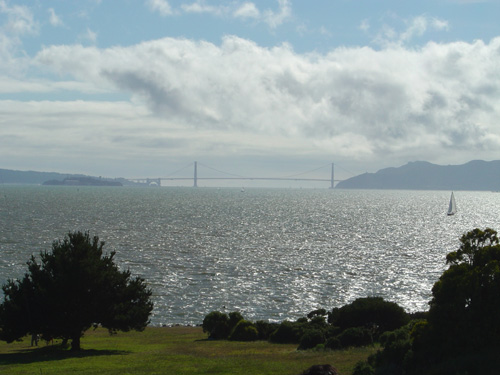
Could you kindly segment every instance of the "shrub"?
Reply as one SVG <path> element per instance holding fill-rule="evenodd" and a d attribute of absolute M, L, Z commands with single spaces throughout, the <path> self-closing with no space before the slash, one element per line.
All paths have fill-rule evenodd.
<path fill-rule="evenodd" d="M 229 319 L 228 324 L 229 328 L 229 332 L 231 332 L 238 323 L 240 321 L 244 319 L 242 315 L 238 312 L 233 312 L 229 313 Z"/>
<path fill-rule="evenodd" d="M 298 343 L 302 334 L 302 323 L 295 323 L 288 321 L 283 321 L 275 331 L 270 335 L 269 340 L 274 343 Z"/>
<path fill-rule="evenodd" d="M 324 344 L 325 342 L 325 338 L 324 333 L 320 330 L 307 330 L 301 338 L 298 350 L 306 350 L 314 348 L 318 345 L 320 344 Z"/>
<path fill-rule="evenodd" d="M 255 327 L 257 328 L 258 334 L 258 339 L 261 340 L 268 340 L 271 334 L 278 328 L 279 324 L 275 323 L 271 323 L 261 320 L 260 320 L 255 323 Z"/>
<path fill-rule="evenodd" d="M 409 322 L 409 317 L 402 307 L 395 303 L 386 301 L 380 297 L 358 298 L 353 302 L 338 309 L 333 309 L 329 317 L 329 321 L 342 329 L 342 330 L 353 327 L 377 327 L 380 333 L 393 330 L 405 325 Z"/>
<path fill-rule="evenodd" d="M 367 329 L 362 327 L 353 327 L 345 330 L 339 335 L 337 336 L 340 342 L 342 347 L 359 346 L 364 346 L 369 345 L 373 343 L 372 338 L 371 332 Z"/>
<path fill-rule="evenodd" d="M 325 344 L 320 344 L 316 345 L 313 349 L 315 351 L 320 352 L 325 351 L 326 347 L 325 348 Z"/>
<path fill-rule="evenodd" d="M 325 337 L 328 339 L 329 338 L 335 337 L 337 336 L 342 332 L 340 328 L 330 325 L 326 325 L 325 330 L 324 328 L 325 333 Z"/>
<path fill-rule="evenodd" d="M 252 322 L 242 319 L 236 325 L 230 335 L 228 340 L 237 341 L 254 341 L 258 339 L 258 331 Z"/>
<path fill-rule="evenodd" d="M 402 374 L 405 366 L 405 362 L 411 361 L 412 353 L 411 349 L 410 332 L 414 326 L 419 323 L 416 320 L 407 325 L 396 330 L 385 333 L 381 335 L 380 340 L 383 350 L 378 352 L 370 357 L 369 361 L 376 367 L 377 371 L 386 374 Z"/>
<path fill-rule="evenodd" d="M 354 368 L 353 375 L 374 375 L 375 371 L 371 365 L 365 361 L 359 361 Z"/>
<path fill-rule="evenodd" d="M 229 326 L 229 318 L 227 314 L 218 311 L 214 311 L 205 316 L 202 326 L 203 328 L 203 332 L 207 332 L 210 339 L 226 339 L 228 336 L 230 331 Z"/>
<path fill-rule="evenodd" d="M 399 341 L 405 341 L 409 339 L 409 330 L 408 326 L 405 326 L 393 331 L 388 331 L 383 333 L 380 337 L 379 341 L 381 345 L 385 347 L 385 346 L 389 345 L 394 342 Z"/>
<path fill-rule="evenodd" d="M 322 330 L 326 330 L 328 327 L 327 322 L 326 324 L 325 317 L 323 316 L 314 316 L 309 323 L 309 327 Z"/>
<path fill-rule="evenodd" d="M 332 337 L 328 338 L 325 344 L 326 349 L 337 350 L 342 348 L 342 345 L 338 337 Z"/>

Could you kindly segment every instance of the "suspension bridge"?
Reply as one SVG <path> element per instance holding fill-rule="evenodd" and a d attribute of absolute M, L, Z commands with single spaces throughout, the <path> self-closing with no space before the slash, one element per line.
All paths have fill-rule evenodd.
<path fill-rule="evenodd" d="M 328 182 L 330 190 L 334 188 L 336 182 L 342 181 L 334 178 L 334 163 L 328 164 L 312 170 L 290 176 L 280 177 L 247 177 L 221 171 L 210 167 L 200 163 L 204 167 L 226 175 L 221 177 L 201 177 L 198 173 L 198 161 L 194 161 L 188 167 L 193 167 L 193 174 L 189 177 L 173 177 L 173 175 L 187 168 L 187 167 L 183 167 L 181 170 L 174 172 L 169 176 L 156 178 L 130 178 L 129 181 L 148 184 L 148 185 L 155 184 L 161 186 L 163 181 L 186 181 L 193 180 L 193 187 L 198 187 L 198 182 L 204 180 L 248 180 L 255 181 L 259 180 L 264 181 L 305 181 Z M 314 177 L 315 178 L 302 177 L 305 175 L 327 167 L 331 167 L 328 178 L 320 178 Z"/>

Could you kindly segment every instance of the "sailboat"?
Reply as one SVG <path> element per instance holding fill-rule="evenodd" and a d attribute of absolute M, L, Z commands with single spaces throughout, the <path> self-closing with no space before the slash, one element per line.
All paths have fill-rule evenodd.
<path fill-rule="evenodd" d="M 451 194 L 448 211 L 447 215 L 454 215 L 456 212 L 457 211 L 455 199 L 453 192 Z"/>

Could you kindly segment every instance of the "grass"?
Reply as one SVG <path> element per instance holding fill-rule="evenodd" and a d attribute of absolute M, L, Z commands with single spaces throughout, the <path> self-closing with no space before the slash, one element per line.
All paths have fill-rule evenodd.
<path fill-rule="evenodd" d="M 43 341 L 36 348 L 30 347 L 30 338 L 10 344 L 0 341 L 0 374 L 14 374 L 52 375 L 73 373 L 80 374 L 115 374 L 119 375 L 136 374 L 169 374 L 173 375 L 194 374 L 227 374 L 264 375 L 268 374 L 297 375 L 313 364 L 330 364 L 338 369 L 341 375 L 350 375 L 356 363 L 374 352 L 375 348 L 356 348 L 339 351 L 296 351 L 297 345 L 288 345 L 272 344 L 261 341 L 245 343 L 241 342 L 219 341 L 208 340 L 200 327 L 187 327 L 155 328 L 151 327 L 142 332 L 119 333 L 111 337 L 105 329 L 89 330 L 82 339 L 82 352 L 74 353 L 62 349 L 57 345 L 47 345 Z"/>

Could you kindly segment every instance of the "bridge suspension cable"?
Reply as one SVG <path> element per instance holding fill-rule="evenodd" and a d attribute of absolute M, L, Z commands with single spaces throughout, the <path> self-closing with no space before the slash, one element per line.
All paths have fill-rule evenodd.
<path fill-rule="evenodd" d="M 291 178 L 300 176 L 311 173 L 317 171 L 326 167 L 330 167 L 331 165 L 331 163 L 327 164 L 309 171 L 303 172 L 300 173 L 287 176 L 282 177 L 284 178 Z"/>
<path fill-rule="evenodd" d="M 183 167 L 173 172 L 166 176 L 166 177 L 170 177 L 181 171 L 182 171 L 190 167 L 192 167 L 194 163 L 192 162 Z"/>
<path fill-rule="evenodd" d="M 217 172 L 232 176 L 241 178 L 245 178 L 245 177 L 240 175 L 227 172 L 219 170 L 215 168 L 209 166 L 205 164 L 198 162 L 198 164 L 204 167 L 212 170 Z"/>
<path fill-rule="evenodd" d="M 154 182 L 161 186 L 161 180 L 193 180 L 193 187 L 197 187 L 198 180 L 258 180 L 303 181 L 321 181 L 330 182 L 330 188 L 334 189 L 334 183 L 341 180 L 334 180 L 334 163 L 324 165 L 311 170 L 282 177 L 267 177 L 261 176 L 245 177 L 241 175 L 220 170 L 196 161 L 186 165 L 167 175 L 168 176 L 153 179 L 149 178 L 142 178 L 128 179 L 131 181 L 151 183 Z M 230 177 L 198 177 L 198 164 L 206 168 L 223 174 Z M 330 178 L 321 178 L 317 177 L 311 178 L 301 177 L 301 176 L 312 173 L 324 168 L 329 165 L 331 165 L 331 169 Z M 193 177 L 172 177 L 175 175 L 193 166 L 194 164 L 194 173 Z"/>

